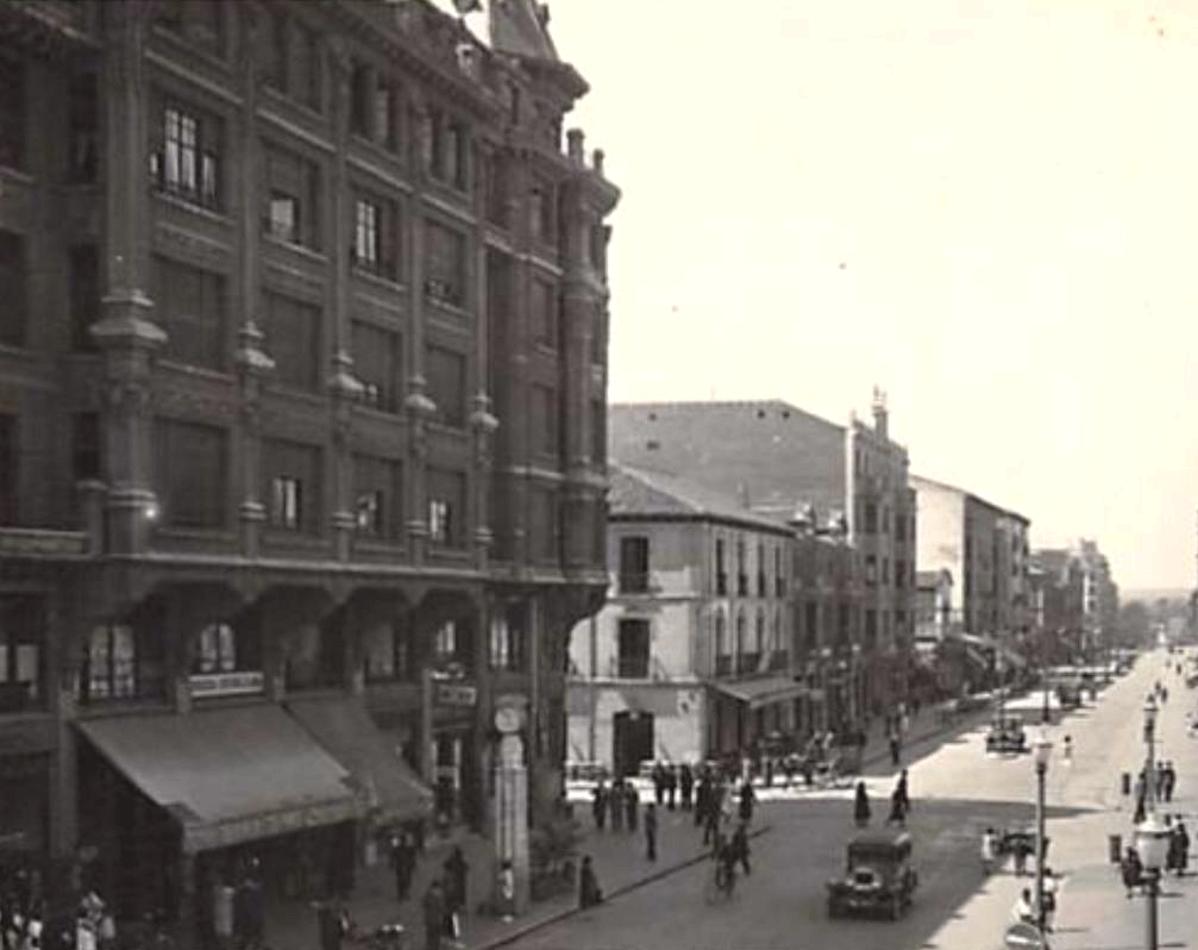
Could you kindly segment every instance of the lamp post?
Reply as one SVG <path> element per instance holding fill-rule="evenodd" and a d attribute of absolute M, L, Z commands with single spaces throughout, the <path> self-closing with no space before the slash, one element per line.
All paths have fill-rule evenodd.
<path fill-rule="evenodd" d="M 1159 950 L 1158 913 L 1159 882 L 1161 870 L 1165 863 L 1171 834 L 1171 829 L 1160 821 L 1155 811 L 1151 811 L 1145 820 L 1136 828 L 1136 848 L 1144 871 L 1148 901 L 1147 924 L 1147 942 L 1148 950 Z"/>
<path fill-rule="evenodd" d="M 1042 733 L 1033 746 L 1033 755 L 1037 780 L 1037 835 L 1036 894 L 1037 924 L 1041 933 L 1045 933 L 1046 923 L 1046 913 L 1044 893 L 1045 840 L 1046 817 L 1045 812 L 1045 796 L 1046 776 L 1053 743 Z"/>
<path fill-rule="evenodd" d="M 1155 808 L 1155 753 L 1154 749 L 1155 737 L 1155 722 L 1158 710 L 1153 697 L 1149 694 L 1143 707 L 1144 719 L 1144 733 L 1147 757 L 1144 772 L 1144 800 L 1146 812 L 1152 812 Z"/>

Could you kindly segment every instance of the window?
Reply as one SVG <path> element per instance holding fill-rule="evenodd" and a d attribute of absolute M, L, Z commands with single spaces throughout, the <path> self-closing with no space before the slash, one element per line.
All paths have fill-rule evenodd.
<path fill-rule="evenodd" d="M 443 660 L 452 658 L 457 655 L 459 643 L 458 631 L 456 622 L 452 620 L 446 620 L 438 626 L 434 633 L 434 655 L 439 659 Z"/>
<path fill-rule="evenodd" d="M 222 3 L 217 0 L 166 0 L 157 13 L 158 23 L 165 28 L 177 33 L 206 52 L 216 55 L 223 55 L 225 30 Z"/>
<path fill-rule="evenodd" d="M 368 405 L 387 412 L 394 411 L 398 403 L 397 394 L 400 389 L 400 381 L 402 361 L 402 348 L 399 334 L 363 321 L 354 321 L 351 328 L 352 348 L 355 375 L 364 386 L 363 401 Z"/>
<path fill-rule="evenodd" d="M 607 447 L 607 421 L 606 404 L 602 399 L 591 401 L 591 461 L 594 466 L 601 467 L 606 463 Z"/>
<path fill-rule="evenodd" d="M 907 538 L 907 515 L 901 511 L 896 511 L 894 524 L 895 530 L 895 539 L 899 542 L 905 542 Z"/>
<path fill-rule="evenodd" d="M 739 596 L 748 596 L 748 585 L 747 562 L 745 542 L 738 539 L 736 548 L 737 554 L 737 568 L 738 576 L 737 591 Z"/>
<path fill-rule="evenodd" d="M 465 520 L 466 498 L 466 478 L 462 472 L 430 468 L 427 475 L 429 506 L 428 511 L 430 540 L 437 545 L 460 548 L 466 545 Z"/>
<path fill-rule="evenodd" d="M 775 596 L 783 598 L 786 594 L 786 581 L 783 569 L 783 552 L 781 547 L 774 548 L 774 564 Z"/>
<path fill-rule="evenodd" d="M 725 557 L 725 541 L 721 538 L 717 538 L 715 542 L 715 558 L 716 590 L 717 596 L 725 596 L 727 593 L 727 579 Z"/>
<path fill-rule="evenodd" d="M 373 682 L 393 681 L 406 679 L 411 675 L 412 669 L 408 631 L 400 619 L 396 618 L 385 621 L 366 632 L 366 679 Z"/>
<path fill-rule="evenodd" d="M 864 632 L 867 646 L 872 646 L 876 645 L 878 635 L 877 612 L 873 609 L 868 609 L 865 611 L 864 624 Z"/>
<path fill-rule="evenodd" d="M 280 92 L 317 111 L 322 109 L 322 96 L 320 42 L 319 35 L 297 20 L 291 20 L 281 13 L 275 13 L 261 31 L 261 46 L 259 58 L 267 82 Z"/>
<path fill-rule="evenodd" d="M 871 501 L 864 502 L 864 532 L 867 534 L 875 534 L 878 529 L 878 514 L 876 502 Z"/>
<path fill-rule="evenodd" d="M 359 533 L 372 538 L 394 540 L 402 537 L 403 524 L 402 515 L 402 484 L 399 463 L 391 460 L 357 454 L 354 458 L 355 522 Z"/>
<path fill-rule="evenodd" d="M 426 172 L 430 177 L 463 191 L 467 186 L 467 154 L 468 138 L 466 127 L 460 122 L 449 118 L 438 109 L 430 109 L 421 120 L 421 155 Z"/>
<path fill-rule="evenodd" d="M 455 306 L 463 306 L 465 299 L 466 263 L 465 239 L 462 234 L 436 222 L 428 221 L 426 227 L 425 295 L 430 299 Z"/>
<path fill-rule="evenodd" d="M 509 227 L 509 202 L 508 169 L 506 159 L 501 154 L 490 153 L 485 157 L 484 172 L 484 182 L 485 192 L 484 199 L 486 220 L 490 223 L 502 228 Z"/>
<path fill-rule="evenodd" d="M 650 559 L 649 538 L 642 536 L 628 536 L 620 539 L 619 560 L 619 589 L 621 593 L 647 593 L 650 585 Z"/>
<path fill-rule="evenodd" d="M 354 134 L 365 137 L 369 136 L 369 125 L 371 117 L 371 70 L 368 65 L 359 61 L 354 61 L 351 68 L 350 131 Z"/>
<path fill-rule="evenodd" d="M 318 306 L 268 291 L 265 295 L 265 326 L 266 346 L 276 365 L 273 378 L 280 383 L 307 390 L 317 389 L 319 366 L 319 342 L 321 311 Z"/>
<path fill-rule="evenodd" d="M 72 246 L 69 250 L 70 309 L 72 332 L 72 347 L 77 351 L 89 352 L 96 350 L 96 344 L 89 330 L 100 318 L 99 259 L 97 245 L 89 243 Z"/>
<path fill-rule="evenodd" d="M 25 74 L 24 64 L 20 59 L 0 54 L 0 166 L 18 169 L 24 168 L 24 150 L 26 137 Z"/>
<path fill-rule="evenodd" d="M 865 562 L 865 580 L 866 584 L 871 586 L 876 585 L 878 580 L 877 561 L 876 555 L 866 555 Z"/>
<path fill-rule="evenodd" d="M 759 543 L 757 546 L 757 597 L 765 597 L 767 594 L 767 588 L 765 568 L 766 559 L 765 548 L 764 544 Z"/>
<path fill-rule="evenodd" d="M 85 659 L 86 675 L 86 700 L 133 698 L 137 695 L 137 655 L 135 633 L 131 625 L 120 624 L 103 624 L 93 628 L 90 635 Z"/>
<path fill-rule="evenodd" d="M 0 413 L 0 525 L 12 525 L 18 523 L 19 515 L 19 460 L 21 456 L 19 441 L 19 429 L 16 415 Z"/>
<path fill-rule="evenodd" d="M 529 223 L 532 240 L 551 245 L 555 238 L 555 199 L 553 185 L 542 179 L 537 179 L 529 194 Z"/>
<path fill-rule="evenodd" d="M 27 267 L 26 246 L 24 236 L 0 229 L 0 288 L 3 288 L 4 306 L 0 308 L 0 343 L 19 346 L 24 343 L 27 319 Z"/>
<path fill-rule="evenodd" d="M 84 73 L 71 76 L 68 92 L 68 128 L 67 181 L 74 183 L 88 183 L 96 181 L 99 159 L 97 75 L 93 73 Z"/>
<path fill-rule="evenodd" d="M 531 308 L 531 323 L 534 342 L 550 349 L 556 349 L 558 345 L 558 309 L 556 288 L 546 281 L 536 279 L 532 280 Z"/>
<path fill-rule="evenodd" d="M 45 699 L 45 628 L 44 603 L 41 597 L 26 595 L 6 595 L 0 598 L 0 712 L 11 712 L 41 705 Z"/>
<path fill-rule="evenodd" d="M 269 440 L 264 443 L 264 471 L 267 498 L 269 526 L 285 530 L 316 534 L 320 532 L 320 493 L 322 456 L 320 448 L 281 440 Z"/>
<path fill-rule="evenodd" d="M 152 155 L 151 172 L 159 188 L 166 192 L 208 208 L 218 208 L 220 200 L 220 126 L 217 120 L 208 117 L 193 109 L 169 104 L 163 109 L 162 146 Z"/>
<path fill-rule="evenodd" d="M 589 340 L 590 344 L 589 356 L 591 363 L 597 366 L 603 366 L 606 362 L 606 313 L 600 308 L 595 306 L 590 324 L 591 331 Z"/>
<path fill-rule="evenodd" d="M 160 256 L 154 256 L 154 295 L 158 317 L 167 332 L 166 356 L 185 364 L 223 370 L 226 364 L 226 286 L 224 276 Z"/>
<path fill-rule="evenodd" d="M 618 674 L 619 678 L 647 679 L 649 674 L 650 640 L 649 621 L 641 619 L 621 619 L 618 625 Z"/>
<path fill-rule="evenodd" d="M 162 504 L 165 522 L 173 527 L 196 528 L 216 528 L 226 525 L 228 505 L 227 460 L 227 435 L 225 430 L 209 425 L 160 418 L 157 423 L 156 438 L 157 456 L 156 489 Z"/>
<path fill-rule="evenodd" d="M 393 281 L 398 278 L 397 229 L 397 214 L 394 202 L 367 196 L 358 196 L 355 206 L 355 223 L 351 259 L 356 267 Z"/>
<path fill-rule="evenodd" d="M 534 557 L 543 562 L 554 562 L 560 557 L 558 514 L 558 495 L 552 490 L 536 489 L 532 493 L 531 527 Z"/>
<path fill-rule="evenodd" d="M 535 384 L 531 387 L 533 438 L 533 444 L 541 454 L 555 456 L 559 453 L 559 418 L 557 389 Z"/>
<path fill-rule="evenodd" d="M 101 437 L 98 414 L 93 412 L 76 413 L 72 418 L 71 448 L 72 452 L 72 475 L 75 483 L 86 480 L 103 478 Z"/>
<path fill-rule="evenodd" d="M 429 384 L 429 396 L 437 407 L 438 421 L 448 426 L 460 428 L 466 425 L 466 360 L 464 355 L 438 346 L 429 346 L 426 351 L 425 373 Z"/>
<path fill-rule="evenodd" d="M 821 641 L 819 634 L 819 604 L 814 601 L 808 601 L 804 607 L 805 614 L 804 623 L 807 644 L 809 648 L 815 648 Z"/>
<path fill-rule="evenodd" d="M 237 660 L 236 639 L 233 627 L 226 623 L 214 623 L 204 627 L 199 634 L 196 653 L 193 664 L 193 672 L 197 674 L 208 674 L 230 672 L 238 668 Z"/>
<path fill-rule="evenodd" d="M 527 666 L 528 610 L 527 605 L 521 602 L 512 602 L 498 608 L 492 616 L 489 657 L 491 669 L 522 672 Z"/>
<path fill-rule="evenodd" d="M 397 151 L 399 143 L 398 120 L 399 89 L 384 77 L 379 76 L 376 81 L 373 98 L 373 138 L 378 144 L 391 151 Z"/>
<path fill-rule="evenodd" d="M 319 170 L 316 164 L 294 154 L 268 146 L 266 154 L 266 175 L 264 231 L 276 239 L 317 249 L 319 245 L 318 211 L 320 206 Z"/>
<path fill-rule="evenodd" d="M 896 559 L 895 564 L 895 586 L 900 589 L 906 588 L 907 572 L 907 562 L 902 559 Z"/>

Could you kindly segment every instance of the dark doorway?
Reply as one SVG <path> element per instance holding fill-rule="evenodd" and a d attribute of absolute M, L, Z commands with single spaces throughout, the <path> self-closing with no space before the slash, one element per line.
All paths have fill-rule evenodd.
<path fill-rule="evenodd" d="M 613 760 L 616 776 L 636 775 L 641 761 L 654 758 L 654 716 L 650 713 L 631 711 L 625 711 L 614 714 L 613 722 Z"/>

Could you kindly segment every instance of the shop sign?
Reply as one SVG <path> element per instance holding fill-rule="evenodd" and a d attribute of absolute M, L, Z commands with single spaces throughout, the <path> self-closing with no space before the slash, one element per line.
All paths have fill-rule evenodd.
<path fill-rule="evenodd" d="M 477 700 L 477 688 L 473 685 L 458 683 L 437 682 L 435 685 L 434 700 L 436 704 L 444 706 L 461 707 L 475 707 Z"/>
<path fill-rule="evenodd" d="M 239 695 L 261 693 L 264 688 L 264 675 L 262 671 L 241 671 L 213 674 L 197 674 L 189 677 L 190 692 L 194 698 L 202 698 L 218 696 Z"/>
<path fill-rule="evenodd" d="M 33 555 L 54 556 L 81 555 L 86 552 L 86 538 L 82 532 L 76 532 L 35 529 L 5 528 L 0 531 L 0 554 L 13 555 Z"/>

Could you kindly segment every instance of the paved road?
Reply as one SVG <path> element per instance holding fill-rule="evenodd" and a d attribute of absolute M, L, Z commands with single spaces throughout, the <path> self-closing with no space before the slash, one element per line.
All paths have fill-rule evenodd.
<path fill-rule="evenodd" d="M 1019 888 L 1030 883 L 1005 872 L 984 879 L 978 862 L 978 840 L 985 825 L 1008 826 L 1032 823 L 1035 782 L 1031 758 L 986 756 L 981 728 L 963 734 L 911 765 L 911 790 L 915 807 L 910 822 L 921 880 L 914 908 L 901 922 L 827 919 L 823 882 L 843 869 L 843 845 L 853 832 L 847 791 L 765 803 L 760 811 L 774 829 L 754 843 L 754 873 L 730 904 L 707 905 L 702 897 L 709 866 L 695 866 L 623 896 L 609 904 L 526 936 L 516 946 L 546 950 L 635 950 L 682 948 L 701 950 L 824 950 L 917 950 L 997 947 Z M 1106 834 L 1127 833 L 1130 820 L 1119 792 L 1119 772 L 1138 767 L 1142 758 L 1140 706 L 1150 683 L 1161 673 L 1161 660 L 1150 657 L 1103 695 L 1098 704 L 1081 710 L 1047 731 L 1058 749 L 1066 731 L 1074 739 L 1074 758 L 1068 766 L 1057 757 L 1049 771 L 1050 863 L 1066 874 L 1057 948 L 1135 946 L 1101 939 L 1112 895 L 1121 896 L 1106 860 Z M 1184 745 L 1181 726 L 1183 705 L 1194 701 L 1176 684 L 1161 730 L 1178 753 L 1170 757 L 1188 762 L 1198 744 Z M 885 812 L 885 800 L 894 782 L 893 774 L 875 774 L 868 779 L 877 814 Z M 1194 769 L 1179 762 L 1184 780 L 1178 810 L 1195 810 L 1198 774 L 1184 787 Z M 1143 907 L 1130 900 L 1114 908 L 1138 934 Z M 1181 881 L 1178 902 L 1193 906 L 1198 886 Z M 1175 913 L 1163 932 L 1179 931 L 1198 918 Z"/>

